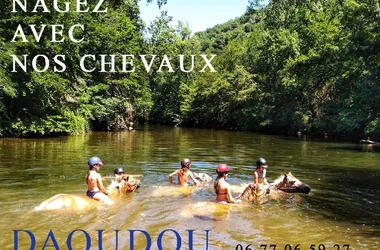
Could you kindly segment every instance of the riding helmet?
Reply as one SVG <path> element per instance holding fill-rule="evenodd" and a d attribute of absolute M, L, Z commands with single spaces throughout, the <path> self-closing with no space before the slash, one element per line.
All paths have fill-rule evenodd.
<path fill-rule="evenodd" d="M 88 165 L 91 166 L 99 165 L 103 165 L 102 160 L 98 157 L 95 156 L 91 157 L 88 161 Z"/>
<path fill-rule="evenodd" d="M 267 168 L 267 161 L 263 158 L 258 158 L 257 162 L 256 160 L 256 165 L 257 167 L 262 166 L 265 168 Z"/>
<path fill-rule="evenodd" d="M 216 169 L 216 172 L 219 173 L 223 173 L 228 172 L 230 171 L 229 167 L 225 164 L 219 164 Z"/>
<path fill-rule="evenodd" d="M 114 171 L 115 174 L 124 174 L 124 169 L 120 167 L 121 168 L 116 168 Z"/>
<path fill-rule="evenodd" d="M 182 162 L 180 163 L 182 168 L 186 167 L 190 167 L 191 162 L 190 159 L 186 158 L 184 158 L 180 161 Z"/>

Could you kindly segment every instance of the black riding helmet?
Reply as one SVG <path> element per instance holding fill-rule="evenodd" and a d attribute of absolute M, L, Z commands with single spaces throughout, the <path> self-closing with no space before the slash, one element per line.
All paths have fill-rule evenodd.
<path fill-rule="evenodd" d="M 187 158 L 185 158 L 181 160 L 180 165 L 181 163 L 181 168 L 186 168 L 184 167 L 190 168 L 191 162 L 191 160 Z"/>
<path fill-rule="evenodd" d="M 114 171 L 115 174 L 124 174 L 124 172 L 123 168 L 116 168 Z"/>
<path fill-rule="evenodd" d="M 263 158 L 258 158 L 256 162 L 256 165 L 257 167 L 262 166 L 265 168 L 267 168 L 267 161 Z"/>

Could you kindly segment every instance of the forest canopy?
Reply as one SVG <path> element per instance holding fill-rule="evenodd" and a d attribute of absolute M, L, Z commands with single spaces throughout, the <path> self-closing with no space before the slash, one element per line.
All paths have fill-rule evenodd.
<path fill-rule="evenodd" d="M 378 23 L 380 15 L 379 0 L 297 0 L 247 1 L 247 10 L 240 17 L 192 35 L 191 28 L 183 22 L 173 24 L 171 15 L 165 11 L 150 24 L 144 24 L 140 16 L 138 0 L 104 1 L 98 10 L 107 8 L 107 12 L 94 12 L 99 1 L 89 1 L 87 12 L 77 12 L 74 0 L 65 0 L 71 3 L 69 12 L 54 11 L 53 1 L 46 1 L 46 8 L 53 11 L 45 12 L 41 6 L 33 12 L 39 1 L 29 0 L 25 11 L 12 12 L 14 0 L 2 0 L 0 7 L 0 136 L 39 136 L 81 133 L 93 130 L 117 130 L 127 128 L 130 122 L 236 130 L 242 130 L 292 134 L 298 131 L 313 134 L 357 134 L 369 136 L 380 135 L 380 90 L 379 85 L 380 27 Z M 117 67 L 113 70 L 83 70 L 80 63 L 83 55 L 102 55 L 115 55 L 115 64 L 120 65 L 127 62 L 125 67 Z M 164 57 L 177 59 L 169 61 L 174 73 L 166 70 L 159 71 L 160 63 L 151 65 L 151 70 L 146 70 L 150 61 L 137 60 L 138 55 L 154 55 L 162 61 Z M 23 65 L 28 68 L 35 66 L 38 70 L 19 70 L 15 73 L 14 60 L 24 60 L 23 55 L 28 55 L 28 62 Z M 86 69 L 102 69 L 101 60 L 86 60 Z M 199 72 L 205 65 L 202 55 L 212 62 L 213 72 L 210 67 L 203 72 Z M 166 1 L 140 0 L 161 7 Z M 129 58 L 121 55 L 136 55 L 132 65 Z M 59 7 L 62 11 L 65 6 L 62 2 Z M 55 24 L 56 33 L 50 32 Z M 190 60 L 193 54 L 197 60 Z M 193 68 L 198 70 L 179 70 Z M 13 61 L 11 55 L 17 55 Z M 177 60 L 182 55 L 184 60 Z M 49 64 L 46 68 L 47 57 Z"/>

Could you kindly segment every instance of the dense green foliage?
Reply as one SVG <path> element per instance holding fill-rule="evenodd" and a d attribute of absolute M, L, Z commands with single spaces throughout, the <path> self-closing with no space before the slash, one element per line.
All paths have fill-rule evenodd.
<path fill-rule="evenodd" d="M 91 130 L 123 129 L 131 121 L 212 128 L 290 133 L 301 131 L 317 134 L 349 134 L 356 133 L 368 135 L 380 134 L 380 89 L 378 85 L 380 70 L 380 29 L 378 21 L 380 15 L 379 0 L 292 0 L 274 0 L 264 7 L 261 1 L 248 1 L 247 11 L 240 17 L 191 36 L 190 28 L 181 22 L 173 26 L 169 14 L 163 11 L 161 16 L 145 27 L 139 17 L 138 0 L 105 1 L 108 13 L 47 12 L 31 13 L 11 13 L 12 0 L 5 0 L 0 2 L 0 123 L 0 136 L 52 135 L 58 133 L 79 133 Z M 53 72 L 53 63 L 47 71 L 12 72 L 11 54 L 18 55 L 21 61 L 23 53 L 31 57 L 42 54 L 50 58 L 64 53 L 67 69 L 63 72 Z M 66 29 L 77 23 L 85 23 L 85 41 L 78 43 L 69 41 L 67 30 L 63 33 L 66 42 L 56 43 L 51 41 L 51 33 L 46 33 L 38 43 L 27 25 L 62 24 Z M 134 61 L 135 72 L 121 72 L 121 54 L 138 54 L 155 55 L 161 60 L 167 55 L 175 72 L 158 71 L 159 63 L 154 64 L 148 73 L 139 60 Z M 91 64 L 97 71 L 85 72 L 79 68 L 80 57 L 86 54 L 116 54 L 116 72 L 100 72 L 100 59 Z M 217 54 L 212 64 L 218 72 L 199 72 L 203 65 L 202 60 L 196 59 L 193 72 L 180 71 L 179 55 L 185 55 L 185 69 L 191 69 L 190 55 Z M 29 42 L 11 42 L 19 23 L 23 26 Z M 162 6 L 167 0 L 144 0 Z M 32 10 L 37 0 L 28 1 L 28 9 Z M 40 60 L 36 63 L 41 69 L 45 65 Z M 92 9 L 97 1 L 91 4 Z"/>
<path fill-rule="evenodd" d="M 218 74 L 199 75 L 192 86 L 197 90 L 192 100 L 188 122 L 199 121 L 203 126 L 233 129 L 259 130 L 289 133 L 300 131 L 324 134 L 379 134 L 379 120 L 380 114 L 378 77 L 379 71 L 379 27 L 376 23 L 380 13 L 378 0 L 354 1 L 295 0 L 295 1 L 273 0 L 263 9 L 257 8 L 257 1 L 252 1 L 246 14 L 239 18 L 213 28 L 199 35 L 203 49 L 218 53 L 217 67 L 220 69 Z"/>
<path fill-rule="evenodd" d="M 94 129 L 111 129 L 125 127 L 128 119 L 133 119 L 136 110 L 141 120 L 146 118 L 151 105 L 149 88 L 146 76 L 133 73 L 113 72 L 100 72 L 99 60 L 94 61 L 91 66 L 98 69 L 90 73 L 85 72 L 79 68 L 79 60 L 83 55 L 116 54 L 140 54 L 145 47 L 141 31 L 143 27 L 139 15 L 139 10 L 136 1 L 129 0 L 110 3 L 106 1 L 101 9 L 108 8 L 107 13 L 95 13 L 91 11 L 79 13 L 75 11 L 75 4 L 71 4 L 69 12 L 59 13 L 53 9 L 53 2 L 48 0 L 47 7 L 50 12 L 42 12 L 44 8 L 38 8 L 38 13 L 32 12 L 38 0 L 27 1 L 27 12 L 20 11 L 11 14 L 12 0 L 1 1 L 1 14 L 0 32 L 3 52 L 1 57 L 0 80 L 1 116 L 0 134 L 20 136 L 32 134 L 76 133 Z M 50 66 L 46 72 L 39 72 L 30 68 L 32 59 L 38 55 L 45 55 L 50 59 L 50 63 L 54 64 L 53 57 L 60 54 L 65 55 L 67 69 L 63 72 L 54 72 Z M 28 24 L 35 24 L 39 28 L 44 24 L 49 25 L 63 25 L 64 29 L 63 35 L 65 42 L 52 42 L 52 32 L 46 27 L 47 33 L 43 35 L 41 41 L 37 42 Z M 29 60 L 27 73 L 20 70 L 16 73 L 12 72 L 11 54 L 18 55 L 21 61 L 21 55 L 26 54 Z M 78 43 L 70 41 L 67 30 L 75 24 L 85 24 L 84 34 L 85 40 Z M 29 42 L 25 42 L 20 38 L 12 42 L 19 24 L 22 28 Z M 44 67 L 45 62 L 39 59 L 38 64 L 40 70 Z M 92 1 L 89 9 L 93 10 L 98 1 Z M 120 65 L 121 58 L 116 57 L 116 65 Z M 59 8 L 64 9 L 63 3 Z M 76 36 L 81 37 L 82 33 Z"/>

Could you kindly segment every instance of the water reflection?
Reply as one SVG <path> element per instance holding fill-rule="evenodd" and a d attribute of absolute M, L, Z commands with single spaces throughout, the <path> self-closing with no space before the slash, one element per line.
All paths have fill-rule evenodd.
<path fill-rule="evenodd" d="M 93 248 L 99 243 L 96 230 L 103 229 L 103 249 L 115 249 L 115 230 L 121 230 L 118 240 L 120 249 L 129 249 L 130 239 L 128 229 L 139 229 L 147 231 L 155 242 L 161 231 L 169 228 L 174 229 L 182 234 L 182 247 L 188 247 L 189 241 L 186 230 L 194 229 L 194 249 L 203 249 L 206 239 L 205 230 L 210 230 L 209 241 L 212 249 L 234 249 L 237 244 L 247 245 L 252 244 L 252 249 L 260 249 L 259 244 L 276 244 L 283 247 L 287 244 L 301 244 L 304 249 L 309 249 L 310 244 L 325 244 L 331 248 L 334 243 L 349 244 L 355 249 L 378 249 L 380 242 L 380 185 L 378 181 L 380 176 L 378 149 L 366 150 L 360 145 L 346 142 L 314 141 L 307 138 L 293 138 L 249 133 L 147 126 L 131 131 L 112 133 L 93 133 L 84 135 L 43 139 L 0 139 L 0 158 L 1 226 L 5 233 L 0 239 L 0 245 L 6 249 L 13 249 L 13 229 L 27 229 L 35 234 L 37 244 L 41 249 L 50 229 L 54 231 L 58 244 L 65 246 L 68 234 L 74 229 L 82 228 L 91 235 Z M 298 178 L 312 188 L 310 195 L 289 194 L 280 199 L 269 200 L 259 203 L 246 203 L 225 206 L 213 203 L 215 195 L 212 185 L 193 189 L 186 194 L 154 196 L 155 189 L 168 185 L 168 174 L 174 171 L 183 157 L 192 159 L 192 171 L 207 173 L 215 179 L 215 166 L 223 161 L 232 167 L 228 182 L 235 186 L 252 181 L 255 162 L 259 156 L 268 159 L 268 180 L 273 181 L 282 174 L 290 171 Z M 87 168 L 86 164 L 88 156 L 99 155 L 105 164 L 101 171 L 102 176 L 111 176 L 115 167 L 123 167 L 127 173 L 143 175 L 143 184 L 136 193 L 123 197 L 112 207 L 99 206 L 87 211 L 76 212 L 68 210 L 33 212 L 33 208 L 42 201 L 58 193 L 84 194 L 86 190 L 84 179 Z M 173 249 L 177 242 L 174 234 L 167 233 L 164 249 Z M 20 249 L 29 249 L 30 239 L 25 235 L 20 235 Z M 146 238 L 136 234 L 136 249 L 144 249 Z M 78 234 L 72 242 L 78 249 L 83 249 L 84 239 Z"/>

